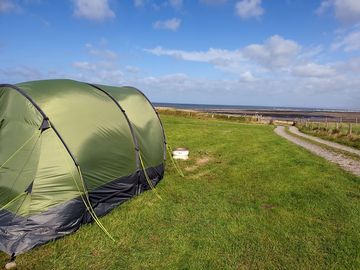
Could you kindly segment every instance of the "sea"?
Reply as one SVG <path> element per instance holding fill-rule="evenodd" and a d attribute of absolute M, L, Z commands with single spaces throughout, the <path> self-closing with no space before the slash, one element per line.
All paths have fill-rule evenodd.
<path fill-rule="evenodd" d="M 356 110 L 357 109 L 345 109 L 323 108 L 317 108 L 295 107 L 289 107 L 259 106 L 237 105 L 227 105 L 205 104 L 195 104 L 173 103 L 165 103 L 155 102 L 152 104 L 156 107 L 168 107 L 180 109 L 198 110 L 202 111 L 223 110 L 244 110 L 275 111 L 288 111 L 311 112 L 360 112 L 360 109 Z"/>

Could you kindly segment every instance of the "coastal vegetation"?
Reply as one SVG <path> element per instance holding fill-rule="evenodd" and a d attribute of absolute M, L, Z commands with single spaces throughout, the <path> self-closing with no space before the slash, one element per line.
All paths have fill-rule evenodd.
<path fill-rule="evenodd" d="M 156 109 L 158 112 L 164 115 L 180 116 L 185 118 L 206 119 L 214 119 L 234 122 L 243 123 L 253 123 L 270 124 L 271 120 L 268 118 L 264 118 L 260 115 L 252 114 L 247 115 L 239 114 L 219 113 L 205 112 L 193 110 L 189 110 L 181 109 L 169 108 L 161 107 Z"/>
<path fill-rule="evenodd" d="M 168 160 L 165 177 L 156 188 L 162 200 L 150 190 L 118 207 L 109 214 L 100 219 L 116 241 L 112 243 L 95 224 L 84 225 L 75 233 L 19 256 L 17 262 L 20 269 L 213 269 L 360 269 L 360 179 L 276 135 L 271 125 L 250 125 L 227 120 L 207 118 L 203 119 L 179 115 L 161 114 L 169 144 L 173 147 L 186 147 L 190 149 L 190 160 L 178 162 L 185 175 L 184 179 L 179 175 Z M 0 259 L 5 262 L 6 256 L 2 253 Z"/>

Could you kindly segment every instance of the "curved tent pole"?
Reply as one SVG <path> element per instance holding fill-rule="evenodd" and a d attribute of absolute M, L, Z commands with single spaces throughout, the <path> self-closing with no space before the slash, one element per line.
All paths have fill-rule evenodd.
<path fill-rule="evenodd" d="M 139 145 L 132 125 L 126 113 L 126 112 L 115 98 L 109 93 L 100 87 L 94 84 L 88 83 L 86 83 L 90 86 L 102 92 L 108 96 L 116 105 L 121 111 L 123 114 L 126 120 L 130 130 L 133 140 L 135 147 L 135 151 L 137 167 L 139 170 L 140 166 Z"/>
<path fill-rule="evenodd" d="M 8 88 L 12 89 L 16 91 L 25 97 L 38 111 L 42 116 L 43 117 L 43 121 L 47 121 L 64 146 L 74 162 L 76 166 L 78 166 L 78 162 L 60 134 L 56 128 L 45 113 L 36 102 L 32 99 L 30 95 L 20 88 L 14 85 L 10 84 L 0 84 L 0 88 Z"/>
<path fill-rule="evenodd" d="M 64 146 L 71 157 L 76 167 L 80 166 L 79 165 L 76 159 L 71 151 L 67 145 L 58 131 L 53 124 L 49 119 L 44 119 L 47 120 L 49 122 L 51 127 L 54 131 Z"/>
<path fill-rule="evenodd" d="M 131 88 L 138 92 L 139 93 L 146 99 L 153 109 L 155 113 L 157 116 L 158 120 L 159 120 L 163 135 L 164 141 L 164 160 L 166 160 L 166 147 L 167 143 L 166 136 L 162 121 L 161 120 L 159 114 L 156 110 L 152 103 L 146 95 L 140 90 L 134 87 L 130 86 L 122 86 L 124 87 Z"/>
<path fill-rule="evenodd" d="M 18 87 L 14 85 L 10 84 L 0 84 L 0 88 L 10 88 L 18 92 L 26 98 L 39 112 L 43 117 L 44 119 L 48 119 L 48 118 L 44 112 L 38 105 L 25 91 Z"/>

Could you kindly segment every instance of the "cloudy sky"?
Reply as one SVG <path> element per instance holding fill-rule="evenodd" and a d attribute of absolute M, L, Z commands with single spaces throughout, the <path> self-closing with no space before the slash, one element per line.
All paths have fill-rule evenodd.
<path fill-rule="evenodd" d="M 131 85 L 141 88 L 154 102 L 282 106 L 319 107 L 360 109 L 360 0 L 161 0 L 0 0 L 0 82 L 7 83 L 53 78 L 66 78 L 113 85 Z"/>

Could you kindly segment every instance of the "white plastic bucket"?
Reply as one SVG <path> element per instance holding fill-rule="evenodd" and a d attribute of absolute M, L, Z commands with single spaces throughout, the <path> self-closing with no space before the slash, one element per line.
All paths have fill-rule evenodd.
<path fill-rule="evenodd" d="M 189 150 L 186 148 L 177 148 L 173 150 L 172 153 L 174 159 L 178 159 L 187 160 L 189 155 Z"/>

